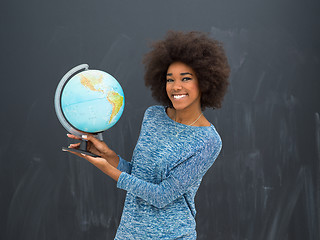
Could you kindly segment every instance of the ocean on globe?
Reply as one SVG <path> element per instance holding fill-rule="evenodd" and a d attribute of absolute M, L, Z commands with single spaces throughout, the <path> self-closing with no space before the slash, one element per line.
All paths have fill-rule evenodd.
<path fill-rule="evenodd" d="M 61 96 L 61 109 L 68 122 L 75 128 L 81 131 L 91 133 L 98 133 L 106 130 L 113 126 L 119 119 L 123 113 L 125 99 L 123 91 L 120 85 L 114 77 L 105 72 L 97 70 L 88 70 L 79 73 L 74 76 L 67 82 L 63 88 Z"/>

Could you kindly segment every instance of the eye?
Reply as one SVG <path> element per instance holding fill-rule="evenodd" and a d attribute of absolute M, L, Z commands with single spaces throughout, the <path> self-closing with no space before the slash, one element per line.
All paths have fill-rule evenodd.
<path fill-rule="evenodd" d="M 166 82 L 173 82 L 173 79 L 169 79 L 171 78 L 167 79 L 166 78 Z"/>
<path fill-rule="evenodd" d="M 192 79 L 189 77 L 185 77 L 181 80 L 184 81 L 188 81 Z"/>

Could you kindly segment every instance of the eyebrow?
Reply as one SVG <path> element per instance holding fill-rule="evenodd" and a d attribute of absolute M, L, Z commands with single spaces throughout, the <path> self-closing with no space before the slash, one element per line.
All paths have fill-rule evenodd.
<path fill-rule="evenodd" d="M 188 72 L 184 72 L 179 74 L 182 76 L 187 75 L 192 75 L 192 74 Z M 167 73 L 167 76 L 171 76 L 174 74 L 171 73 Z"/>

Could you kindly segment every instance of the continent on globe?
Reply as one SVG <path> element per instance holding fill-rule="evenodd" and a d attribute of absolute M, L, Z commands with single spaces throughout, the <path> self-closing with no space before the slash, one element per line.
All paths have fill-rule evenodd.
<path fill-rule="evenodd" d="M 104 92 L 102 89 L 97 89 L 96 90 L 95 85 L 101 84 L 103 80 L 103 75 L 101 74 L 98 76 L 94 75 L 96 74 L 91 74 L 89 77 L 89 79 L 85 76 L 82 74 L 81 75 L 81 84 L 87 88 L 88 88 L 93 91 Z M 88 76 L 88 73 L 87 74 Z"/>
<path fill-rule="evenodd" d="M 107 99 L 112 105 L 112 112 L 109 121 L 109 123 L 111 123 L 114 117 L 117 115 L 123 104 L 123 96 L 122 96 L 118 93 L 113 91 L 109 91 L 107 95 Z"/>

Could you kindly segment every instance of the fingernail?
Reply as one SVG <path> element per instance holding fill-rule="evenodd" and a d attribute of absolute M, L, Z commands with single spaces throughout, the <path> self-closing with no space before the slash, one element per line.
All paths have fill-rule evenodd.
<path fill-rule="evenodd" d="M 83 139 L 87 139 L 87 135 L 82 135 L 82 137 Z"/>
<path fill-rule="evenodd" d="M 82 156 L 86 156 L 86 154 L 81 153 Z"/>
<path fill-rule="evenodd" d="M 63 151 L 67 151 L 69 150 L 63 149 L 61 150 Z"/>

